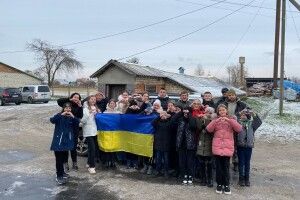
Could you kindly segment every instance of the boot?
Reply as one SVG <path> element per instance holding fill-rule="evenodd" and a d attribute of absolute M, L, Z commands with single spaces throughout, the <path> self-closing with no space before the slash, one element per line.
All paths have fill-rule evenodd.
<path fill-rule="evenodd" d="M 243 176 L 239 176 L 239 183 L 238 181 L 239 186 L 243 187 L 244 185 L 245 187 L 245 177 Z"/>
<path fill-rule="evenodd" d="M 250 187 L 250 183 L 249 176 L 245 176 L 245 186 Z"/>

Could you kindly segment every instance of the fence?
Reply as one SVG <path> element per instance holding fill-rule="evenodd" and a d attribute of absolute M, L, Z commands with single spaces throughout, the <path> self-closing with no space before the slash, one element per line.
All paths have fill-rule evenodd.
<path fill-rule="evenodd" d="M 97 92 L 97 88 L 93 87 L 79 87 L 69 86 L 71 87 L 66 86 L 62 86 L 56 87 L 58 86 L 51 88 L 53 98 L 54 97 L 69 97 L 72 93 L 76 92 L 78 93 L 84 98 L 92 94 L 95 94 Z"/>

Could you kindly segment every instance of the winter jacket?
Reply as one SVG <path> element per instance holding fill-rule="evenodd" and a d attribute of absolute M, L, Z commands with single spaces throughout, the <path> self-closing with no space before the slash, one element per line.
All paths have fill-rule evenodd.
<path fill-rule="evenodd" d="M 171 139 L 171 128 L 172 124 L 171 118 L 169 118 L 165 120 L 163 120 L 158 117 L 152 123 L 153 126 L 155 130 L 154 133 L 154 146 L 153 144 L 154 150 L 165 151 L 170 151 L 171 143 L 170 145 Z"/>
<path fill-rule="evenodd" d="M 208 106 L 213 108 L 216 109 L 216 105 L 213 100 L 209 101 L 205 101 L 204 98 L 202 104 L 204 106 L 208 105 Z"/>
<path fill-rule="evenodd" d="M 257 129 L 262 123 L 262 122 L 258 116 L 257 115 L 252 118 L 248 120 L 243 120 L 239 121 L 242 126 L 242 130 L 238 135 L 237 142 L 237 146 L 240 147 L 248 147 L 253 148 L 254 146 L 254 133 Z"/>
<path fill-rule="evenodd" d="M 92 113 L 90 113 L 90 111 L 87 106 L 83 110 L 83 116 L 80 122 L 82 123 L 83 135 L 85 137 L 96 136 L 97 134 L 97 128 L 95 119 L 95 115 Z"/>
<path fill-rule="evenodd" d="M 244 109 L 247 108 L 247 105 L 238 98 L 236 100 L 236 108 L 234 114 L 235 112 L 235 116 L 238 116 L 239 112 L 240 112 Z M 229 103 L 227 99 L 223 102 L 221 103 L 225 105 L 228 107 L 228 103 Z"/>
<path fill-rule="evenodd" d="M 71 102 L 69 98 L 61 98 L 57 100 L 58 105 L 61 107 L 63 107 L 64 104 L 68 102 L 69 103 L 71 104 L 71 111 L 74 116 L 80 119 L 82 118 L 83 114 L 83 108 L 78 106 L 77 104 L 72 101 Z"/>
<path fill-rule="evenodd" d="M 168 107 L 169 97 L 167 96 L 163 98 L 161 97 L 157 97 L 152 103 L 153 105 L 153 103 L 156 99 L 160 100 L 162 109 L 165 111 L 166 111 Z"/>
<path fill-rule="evenodd" d="M 62 113 L 59 113 L 50 118 L 50 122 L 55 125 L 55 126 L 52 143 L 50 149 L 50 150 L 55 151 L 66 151 L 73 150 L 74 148 L 74 127 L 78 127 L 79 121 L 79 119 L 75 117 L 73 118 L 69 116 L 64 116 L 60 114 Z"/>
<path fill-rule="evenodd" d="M 108 103 L 109 100 L 106 98 L 101 99 L 100 101 L 96 101 L 96 104 L 98 108 L 99 108 L 102 113 L 106 110 L 107 107 L 106 107 Z"/>
<path fill-rule="evenodd" d="M 234 135 L 233 137 L 234 132 L 238 133 L 242 131 L 242 126 L 238 123 L 236 119 L 232 117 L 229 118 L 229 121 L 224 121 L 219 117 L 210 122 L 207 126 L 206 129 L 209 133 L 214 133 L 214 135 L 212 145 L 212 151 L 214 155 L 225 156 L 229 156 L 230 158 L 233 154 L 234 150 Z"/>
<path fill-rule="evenodd" d="M 186 108 L 191 106 L 191 102 L 189 101 L 185 101 L 179 100 L 176 102 L 176 106 L 178 106 L 182 108 Z"/>
<path fill-rule="evenodd" d="M 181 149 L 192 150 L 196 150 L 197 145 L 196 136 L 196 119 L 190 116 L 187 118 L 186 118 L 183 116 L 181 116 L 178 121 L 177 135 L 176 138 L 176 148 L 177 150 Z"/>
<path fill-rule="evenodd" d="M 200 130 L 199 139 L 197 150 L 197 155 L 204 156 L 212 156 L 212 144 L 213 134 L 208 133 L 206 129 L 205 129 L 207 125 L 211 122 L 211 119 L 205 116 L 205 117 L 198 119 L 197 120 L 197 129 Z"/>

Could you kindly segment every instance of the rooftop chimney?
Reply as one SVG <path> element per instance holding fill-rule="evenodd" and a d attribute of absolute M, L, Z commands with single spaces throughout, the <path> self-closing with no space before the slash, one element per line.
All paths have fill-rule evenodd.
<path fill-rule="evenodd" d="M 179 70 L 179 74 L 184 74 L 184 70 L 186 70 L 182 67 L 181 67 L 177 70 Z"/>

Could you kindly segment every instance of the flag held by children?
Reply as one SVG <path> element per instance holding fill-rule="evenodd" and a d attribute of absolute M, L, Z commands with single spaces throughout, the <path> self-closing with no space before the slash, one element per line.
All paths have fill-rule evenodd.
<path fill-rule="evenodd" d="M 151 123 L 157 116 L 155 115 L 146 115 L 124 114 L 96 114 L 96 121 L 98 133 L 98 143 L 100 149 L 106 152 L 112 152 L 123 151 L 131 153 L 148 157 L 152 157 L 153 153 L 153 135 L 154 129 Z"/>

